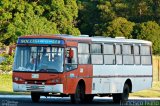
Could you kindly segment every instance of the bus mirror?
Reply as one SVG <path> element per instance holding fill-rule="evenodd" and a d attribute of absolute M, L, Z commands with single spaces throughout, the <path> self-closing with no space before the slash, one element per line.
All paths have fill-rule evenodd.
<path fill-rule="evenodd" d="M 71 58 L 72 60 L 74 53 L 74 52 L 70 47 L 69 54 L 69 58 Z"/>

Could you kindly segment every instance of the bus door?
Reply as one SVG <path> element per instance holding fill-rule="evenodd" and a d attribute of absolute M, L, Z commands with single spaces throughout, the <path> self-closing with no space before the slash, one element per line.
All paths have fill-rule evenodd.
<path fill-rule="evenodd" d="M 64 88 L 68 91 L 66 92 L 72 92 L 68 90 L 72 90 L 73 89 L 73 85 L 75 82 L 74 81 L 76 80 L 74 80 L 78 75 L 78 73 L 76 73 L 76 70 L 78 66 L 77 57 L 77 48 L 75 47 L 68 47 L 67 49 L 66 47 L 65 54 L 65 69 L 64 67 L 66 74 L 66 88 Z"/>

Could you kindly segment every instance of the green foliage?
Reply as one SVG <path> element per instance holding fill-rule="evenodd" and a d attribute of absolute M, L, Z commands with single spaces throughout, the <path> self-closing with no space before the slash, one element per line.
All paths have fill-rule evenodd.
<path fill-rule="evenodd" d="M 119 37 L 132 38 L 132 35 L 131 34 L 133 30 L 133 26 L 135 25 L 133 22 L 127 21 L 125 18 L 119 17 L 110 22 L 109 23 L 108 27 L 102 32 L 104 36 L 105 35 L 111 37 L 117 37 L 118 36 Z"/>
<path fill-rule="evenodd" d="M 106 27 L 107 27 L 109 22 L 116 18 L 116 15 L 114 9 L 113 11 L 113 6 L 111 2 L 108 0 L 102 0 L 100 1 L 99 1 L 97 5 L 98 14 L 99 18 L 98 16 L 99 20 L 98 21 L 94 26 L 94 35 L 101 36 L 106 36 L 106 33 L 103 33 L 106 31 Z"/>
<path fill-rule="evenodd" d="M 153 53 L 156 54 L 160 54 L 160 40 L 159 42 L 160 34 L 160 27 L 156 22 L 152 21 L 147 21 L 149 22 L 140 23 L 142 24 L 137 24 L 136 28 L 134 32 L 138 39 L 143 39 L 151 41 L 153 44 Z"/>
<path fill-rule="evenodd" d="M 76 19 L 78 15 L 78 8 L 76 2 L 76 0 L 58 0 L 48 1 L 44 0 L 38 1 L 34 0 L 30 1 L 22 0 L 21 1 L 17 0 L 11 0 L 13 1 L 7 0 L 1 0 L 0 3 L 0 36 L 0 41 L 6 44 L 9 44 L 16 41 L 18 37 L 23 35 L 38 34 L 52 34 L 63 33 L 68 34 L 79 35 L 80 31 L 75 27 L 76 21 Z"/>
<path fill-rule="evenodd" d="M 160 13 L 159 15 L 160 9 L 160 4 L 159 0 L 96 0 L 98 1 L 90 0 L 77 0 L 78 6 L 79 7 L 78 26 L 80 30 L 82 33 L 96 36 L 111 36 L 109 37 L 123 36 L 126 38 L 136 38 L 148 40 L 153 42 L 153 53 L 158 54 L 160 54 L 159 45 L 160 41 L 158 41 L 159 37 L 159 27 L 158 29 L 160 22 Z M 149 21 L 154 21 L 157 23 L 156 27 L 146 29 L 146 30 L 138 26 L 144 23 L 151 22 Z M 149 37 L 144 37 L 144 35 L 148 36 Z"/>
<path fill-rule="evenodd" d="M 82 34 L 94 35 L 94 25 L 98 23 L 99 21 L 99 13 L 97 7 L 97 2 L 95 2 L 88 0 L 82 1 L 84 0 L 77 0 L 78 7 L 79 11 L 78 16 L 78 26 Z"/>
<path fill-rule="evenodd" d="M 4 44 L 0 42 L 0 48 L 5 48 L 5 45 Z"/>
<path fill-rule="evenodd" d="M 114 10 L 113 9 L 112 3 L 108 1 L 104 0 L 102 0 L 102 2 L 101 0 L 97 6 L 97 8 L 99 12 L 100 16 L 100 20 L 101 22 L 105 22 L 105 23 L 114 19 L 115 17 L 116 19 L 116 15 Z"/>
<path fill-rule="evenodd" d="M 0 64 L 0 70 L 2 70 L 4 72 L 8 72 L 12 71 L 13 57 L 13 55 L 3 54 L 0 55 L 6 59 Z"/>
<path fill-rule="evenodd" d="M 158 27 L 160 23 L 160 0 L 46 0 L 20 0 L 22 1 L 16 0 L 0 0 L 0 42 L 8 45 L 15 42 L 19 36 L 35 34 L 59 34 L 57 33 L 66 34 L 79 35 L 80 33 L 85 34 L 92 36 L 111 36 L 109 37 L 123 36 L 126 38 L 136 38 L 149 40 L 153 42 L 153 49 L 154 53 L 160 54 L 159 45 L 158 47 L 159 41 L 154 39 L 159 37 L 157 30 L 153 28 L 150 32 L 154 37 L 149 37 L 148 33 L 144 34 L 148 37 L 146 37 L 141 33 L 146 31 L 140 26 L 145 23 L 152 21 L 156 21 Z M 157 36 L 154 35 L 157 32 Z M 134 26 L 134 31 L 133 29 Z"/>

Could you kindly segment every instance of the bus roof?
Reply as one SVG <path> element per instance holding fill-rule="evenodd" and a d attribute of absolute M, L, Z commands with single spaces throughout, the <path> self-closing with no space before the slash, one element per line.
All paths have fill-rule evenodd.
<path fill-rule="evenodd" d="M 84 35 L 86 36 L 80 36 L 82 35 L 78 36 L 74 36 L 65 34 L 57 34 L 53 35 L 36 35 L 36 36 L 34 35 L 22 36 L 18 38 L 52 38 L 63 39 L 70 40 L 75 41 L 73 40 L 77 41 L 81 41 L 79 42 L 83 41 L 87 41 L 85 40 L 92 42 L 103 43 L 101 42 L 108 43 L 112 43 L 110 42 L 115 43 L 130 43 L 143 44 L 147 44 L 152 45 L 152 42 L 146 40 L 130 39 L 126 39 L 121 37 L 117 38 L 101 37 L 95 37 L 97 36 L 93 37 L 91 37 Z"/>
<path fill-rule="evenodd" d="M 91 38 L 93 42 L 109 42 L 122 43 L 132 43 L 143 44 L 147 44 L 151 45 L 153 44 L 149 41 L 144 40 L 132 39 L 118 38 L 93 38 L 95 37 Z"/>

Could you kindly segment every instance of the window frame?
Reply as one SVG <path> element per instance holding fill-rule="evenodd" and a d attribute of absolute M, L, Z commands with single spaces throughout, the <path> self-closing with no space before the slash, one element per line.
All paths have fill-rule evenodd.
<path fill-rule="evenodd" d="M 110 43 L 103 43 L 103 64 L 106 65 L 116 65 L 116 54 L 115 53 L 116 47 L 114 42 Z M 104 52 L 105 45 L 112 45 L 113 47 L 113 53 L 111 54 L 110 52 L 109 54 L 105 53 Z M 114 63 L 112 64 L 106 64 L 105 61 L 105 56 L 114 56 Z"/>
<path fill-rule="evenodd" d="M 140 47 L 142 45 L 138 44 L 134 44 L 133 47 L 134 53 L 134 65 L 141 65 L 141 60 Z M 140 60 L 139 59 L 139 64 L 136 63 L 136 59 L 135 58 L 137 56 L 139 56 Z M 138 54 L 135 54 L 135 49 L 136 45 L 138 48 L 138 52 L 139 50 Z"/>
<path fill-rule="evenodd" d="M 79 53 L 79 51 L 77 52 L 78 54 L 78 58 L 77 56 L 78 60 L 78 64 L 83 65 L 87 65 L 91 64 L 91 55 L 90 51 L 91 47 L 90 48 L 90 43 L 82 42 L 78 42 L 78 45 L 81 44 L 87 44 L 89 48 L 88 47 L 89 51 L 88 49 L 89 53 Z M 90 63 L 84 64 L 80 63 L 79 60 L 79 55 L 89 55 L 89 59 Z M 78 46 L 77 48 L 79 50 Z"/>
<path fill-rule="evenodd" d="M 123 43 L 116 43 L 115 46 L 115 55 L 116 61 L 116 65 L 123 65 Z M 122 58 L 122 63 L 121 64 L 117 64 L 117 56 L 121 56 Z M 117 54 L 116 51 L 116 45 L 119 45 L 120 46 L 121 54 Z"/>
<path fill-rule="evenodd" d="M 104 47 L 103 43 L 96 42 L 92 42 L 90 45 L 90 59 L 91 61 L 90 61 L 92 65 L 103 65 L 104 63 L 104 54 L 103 53 Z M 102 55 L 102 64 L 93 64 L 92 62 L 92 55 Z M 92 46 L 93 44 L 97 44 L 101 45 L 101 53 L 93 53 L 92 50 Z"/>
<path fill-rule="evenodd" d="M 125 65 L 134 65 L 135 64 L 134 57 L 134 43 L 123 43 L 122 46 L 122 53 L 123 63 L 121 64 Z M 128 63 L 126 64 L 124 61 L 124 56 L 131 56 L 133 58 L 133 62 L 132 63 Z M 130 54 L 126 53 L 128 54 L 125 53 L 124 55 L 124 50 L 123 46 L 126 45 L 130 46 Z"/>
<path fill-rule="evenodd" d="M 141 61 L 141 65 L 148 65 L 146 66 L 151 65 L 153 64 L 152 55 L 152 46 L 150 45 L 145 44 L 141 44 L 140 47 L 140 53 Z M 147 55 L 149 54 L 145 55 L 144 54 L 142 55 L 141 53 L 141 47 L 143 46 L 148 46 L 150 50 L 149 53 L 151 54 Z M 142 60 L 142 56 L 151 56 L 150 57 L 151 59 L 150 64 L 143 64 Z"/>
<path fill-rule="evenodd" d="M 65 55 L 64 58 L 64 72 L 67 72 L 72 71 L 78 69 L 79 62 L 78 64 L 79 60 L 78 62 L 78 47 L 72 46 L 67 46 L 69 47 L 65 47 L 64 54 Z M 77 64 L 70 64 L 72 65 L 76 65 L 76 68 L 69 70 L 66 69 L 66 64 L 67 66 L 65 59 L 67 58 L 66 55 L 66 49 L 68 48 L 75 48 L 77 51 L 76 56 L 77 54 L 76 58 L 77 60 Z"/>

